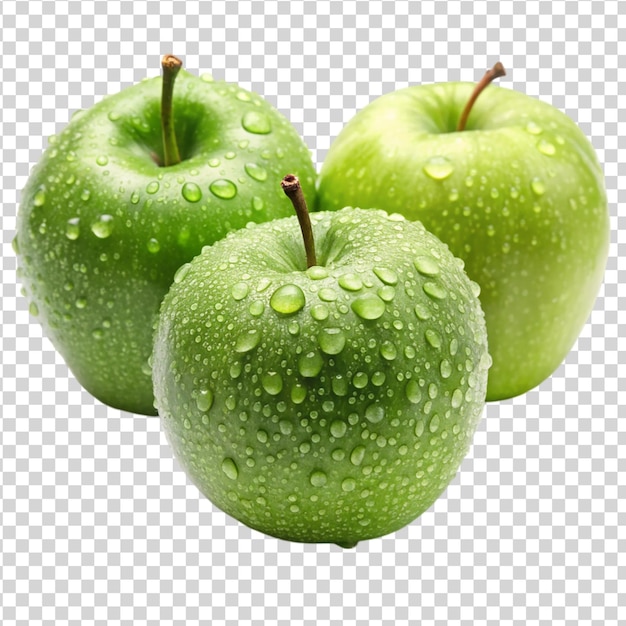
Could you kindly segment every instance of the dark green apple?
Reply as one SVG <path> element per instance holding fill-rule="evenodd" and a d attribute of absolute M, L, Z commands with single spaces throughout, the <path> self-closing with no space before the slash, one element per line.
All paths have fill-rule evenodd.
<path fill-rule="evenodd" d="M 33 171 L 22 194 L 15 244 L 23 283 L 32 310 L 78 380 L 88 391 L 108 405 L 137 413 L 154 414 L 151 373 L 148 361 L 152 348 L 153 326 L 162 300 L 178 268 L 208 245 L 247 223 L 275 219 L 292 213 L 291 205 L 280 191 L 279 183 L 286 170 L 299 172 L 307 195 L 313 202 L 315 173 L 309 151 L 287 119 L 262 98 L 235 85 L 180 71 L 174 88 L 176 62 L 173 67 L 164 66 L 164 77 L 150 79 L 106 98 L 87 111 L 76 114 L 66 128 L 54 139 Z"/>
<path fill-rule="evenodd" d="M 465 260 L 467 274 L 481 286 L 481 302 L 485 313 L 493 365 L 489 373 L 487 400 L 505 399 L 528 391 L 553 373 L 570 350 L 591 311 L 603 277 L 609 242 L 609 220 L 603 175 L 592 146 L 575 123 L 558 109 L 518 92 L 494 86 L 482 90 L 501 69 L 499 65 L 477 87 L 466 82 L 415 86 L 382 96 L 357 113 L 332 144 L 321 170 L 318 191 L 318 208 L 333 211 L 345 205 L 385 208 L 419 221 L 450 246 L 452 253 Z M 355 182 L 342 185 L 347 176 Z"/>
<path fill-rule="evenodd" d="M 306 242 L 306 259 L 296 216 L 235 231 L 181 268 L 163 304 L 157 327 L 153 359 L 155 395 L 165 432 L 179 462 L 201 491 L 218 507 L 249 526 L 276 537 L 300 542 L 333 542 L 345 547 L 398 530 L 430 507 L 452 479 L 468 449 L 483 408 L 489 363 L 483 314 L 477 296 L 477 285 L 470 281 L 448 248 L 419 224 L 385 212 L 348 209 L 311 215 L 312 228 L 306 228 L 306 214 L 299 208 Z M 290 193 L 297 193 L 297 180 L 285 178 Z"/>

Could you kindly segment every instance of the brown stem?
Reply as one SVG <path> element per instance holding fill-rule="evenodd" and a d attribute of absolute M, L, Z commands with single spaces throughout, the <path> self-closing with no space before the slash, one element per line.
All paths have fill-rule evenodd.
<path fill-rule="evenodd" d="M 169 166 L 178 164 L 181 160 L 175 134 L 172 109 L 174 84 L 176 77 L 182 66 L 182 61 L 173 55 L 169 54 L 162 57 L 161 63 L 163 72 L 162 87 L 161 114 L 161 119 L 163 139 L 164 157 L 164 165 Z"/>
<path fill-rule="evenodd" d="M 281 186 L 284 192 L 291 201 L 295 210 L 301 228 L 304 244 L 308 268 L 317 265 L 313 233 L 308 210 L 299 180 L 295 175 L 287 174 L 281 182 Z"/>
<path fill-rule="evenodd" d="M 473 106 L 478 97 L 491 82 L 497 78 L 504 76 L 506 73 L 502 64 L 499 62 L 493 66 L 493 68 L 487 71 L 481 80 L 476 86 L 468 101 L 458 122 L 457 131 L 461 131 L 465 130 L 467 121 Z"/>

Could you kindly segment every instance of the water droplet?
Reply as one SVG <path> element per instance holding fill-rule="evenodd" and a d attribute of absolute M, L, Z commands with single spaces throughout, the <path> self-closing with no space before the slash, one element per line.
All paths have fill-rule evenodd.
<path fill-rule="evenodd" d="M 369 379 L 368 375 L 364 372 L 357 372 L 353 377 L 352 382 L 353 386 L 358 389 L 362 389 L 366 387 L 368 383 Z"/>
<path fill-rule="evenodd" d="M 113 229 L 113 216 L 106 214 L 99 216 L 98 220 L 91 225 L 91 229 L 95 236 L 101 239 L 105 239 L 109 237 L 112 233 Z"/>
<path fill-rule="evenodd" d="M 283 380 L 280 374 L 276 372 L 271 371 L 266 373 L 262 377 L 261 382 L 264 389 L 267 393 L 273 396 L 280 394 L 283 388 Z"/>
<path fill-rule="evenodd" d="M 33 203 L 34 207 L 40 207 L 44 206 L 46 200 L 45 189 L 42 187 L 35 192 L 33 199 Z"/>
<path fill-rule="evenodd" d="M 192 182 L 186 182 L 182 187 L 181 193 L 186 200 L 193 203 L 198 202 L 202 197 L 202 192 L 200 188 L 196 183 Z"/>
<path fill-rule="evenodd" d="M 231 294 L 233 298 L 237 301 L 244 299 L 248 295 L 249 291 L 249 287 L 247 283 L 243 282 L 239 282 L 232 286 L 231 290 Z"/>
<path fill-rule="evenodd" d="M 306 270 L 307 276 L 312 280 L 320 280 L 328 277 L 328 272 L 325 267 L 317 266 L 312 266 Z"/>
<path fill-rule="evenodd" d="M 427 307 L 421 304 L 417 304 L 415 307 L 415 313 L 418 318 L 423 321 L 427 320 L 431 317 L 431 313 Z"/>
<path fill-rule="evenodd" d="M 440 300 L 445 299 L 447 295 L 447 292 L 443 286 L 438 283 L 432 282 L 426 282 L 423 286 L 423 290 L 426 294 L 435 299 Z"/>
<path fill-rule="evenodd" d="M 154 254 L 158 253 L 160 249 L 160 245 L 159 241 L 155 238 L 150 238 L 147 243 L 147 248 L 150 253 Z"/>
<path fill-rule="evenodd" d="M 311 351 L 301 356 L 298 362 L 298 370 L 303 377 L 316 377 L 320 372 L 323 366 L 323 357 L 317 352 Z"/>
<path fill-rule="evenodd" d="M 75 304 L 76 308 L 81 309 L 82 309 L 86 308 L 87 304 L 87 300 L 84 298 L 78 298 L 75 302 Z"/>
<path fill-rule="evenodd" d="M 301 404 L 306 398 L 307 392 L 305 387 L 300 384 L 295 384 L 291 389 L 290 395 L 291 399 L 294 404 Z"/>
<path fill-rule="evenodd" d="M 380 353 L 383 358 L 389 361 L 394 360 L 397 356 L 397 348 L 392 342 L 387 340 L 382 343 L 380 349 Z"/>
<path fill-rule="evenodd" d="M 365 417 L 369 422 L 374 423 L 379 423 L 384 419 L 385 415 L 385 410 L 383 406 L 375 403 L 368 406 L 365 411 Z"/>
<path fill-rule="evenodd" d="M 338 420 L 334 420 L 330 426 L 330 431 L 332 436 L 336 438 L 341 438 L 346 434 L 347 430 L 347 425 L 344 421 Z"/>
<path fill-rule="evenodd" d="M 357 274 L 351 273 L 347 273 L 340 276 L 338 280 L 339 286 L 345 290 L 350 291 L 358 291 L 363 288 L 363 283 L 361 279 Z"/>
<path fill-rule="evenodd" d="M 348 392 L 348 382 L 346 378 L 341 374 L 337 374 L 331 381 L 331 386 L 334 394 L 340 397 L 346 396 Z"/>
<path fill-rule="evenodd" d="M 255 163 L 247 163 L 244 167 L 246 172 L 250 177 L 259 182 L 264 182 L 267 178 L 268 174 L 266 169 L 259 165 Z"/>
<path fill-rule="evenodd" d="M 543 130 L 539 125 L 532 121 L 529 121 L 526 126 L 526 131 L 531 134 L 533 135 L 537 135 L 542 134 Z"/>
<path fill-rule="evenodd" d="M 329 315 L 329 311 L 327 306 L 323 304 L 319 304 L 312 307 L 310 311 L 313 318 L 317 321 L 323 321 L 327 319 Z"/>
<path fill-rule="evenodd" d="M 435 276 L 439 274 L 439 266 L 436 260 L 429 256 L 421 256 L 414 260 L 414 267 L 423 275 L 426 276 Z"/>
<path fill-rule="evenodd" d="M 356 487 L 356 481 L 352 478 L 347 478 L 342 481 L 341 487 L 344 492 L 350 492 L 354 490 Z"/>
<path fill-rule="evenodd" d="M 196 403 L 198 410 L 204 412 L 208 412 L 212 406 L 214 397 L 212 391 L 209 389 L 200 389 L 196 398 Z"/>
<path fill-rule="evenodd" d="M 34 302 L 30 302 L 29 307 L 29 312 L 33 317 L 37 317 L 39 314 L 39 310 L 37 304 Z"/>
<path fill-rule="evenodd" d="M 231 199 L 235 197 L 237 193 L 237 188 L 235 184 L 231 181 L 227 179 L 219 179 L 210 184 L 209 188 L 212 193 L 219 198 L 224 199 Z"/>
<path fill-rule="evenodd" d="M 139 193 L 135 192 L 133 192 L 130 197 L 131 204 L 135 205 L 139 203 L 140 197 Z"/>
<path fill-rule="evenodd" d="M 185 418 L 183 422 L 183 425 L 186 430 L 190 430 L 192 426 L 191 421 L 187 418 Z"/>
<path fill-rule="evenodd" d="M 300 330 L 300 325 L 298 321 L 294 319 L 290 321 L 288 327 L 288 331 L 291 335 L 295 336 L 299 334 Z"/>
<path fill-rule="evenodd" d="M 227 457 L 222 461 L 221 468 L 222 472 L 231 480 L 236 480 L 238 477 L 238 469 L 233 459 Z"/>
<path fill-rule="evenodd" d="M 235 344 L 235 351 L 239 353 L 244 353 L 248 352 L 252 350 L 257 346 L 260 341 L 261 334 L 259 330 L 255 329 L 252 329 L 247 332 L 239 336 Z"/>
<path fill-rule="evenodd" d="M 320 487 L 324 486 L 327 482 L 327 474 L 320 470 L 316 470 L 311 473 L 310 478 L 310 483 L 315 487 Z"/>
<path fill-rule="evenodd" d="M 396 285 L 398 281 L 398 277 L 396 273 L 390 269 L 384 268 L 374 268 L 373 271 L 378 278 L 384 283 L 388 285 Z"/>
<path fill-rule="evenodd" d="M 440 372 L 441 376 L 445 379 L 449 378 L 452 373 L 452 366 L 450 362 L 448 360 L 444 359 L 440 364 Z"/>
<path fill-rule="evenodd" d="M 151 195 L 156 193 L 159 189 L 161 184 L 157 181 L 151 181 L 146 187 L 146 192 Z"/>
<path fill-rule="evenodd" d="M 215 158 L 211 158 L 208 162 L 209 166 L 213 168 L 216 168 L 220 166 L 221 162 L 219 159 Z"/>
<path fill-rule="evenodd" d="M 263 199 L 255 195 L 252 199 L 252 206 L 253 210 L 258 211 L 264 210 L 263 209 L 265 205 Z"/>
<path fill-rule="evenodd" d="M 386 376 L 384 372 L 376 371 L 372 376 L 371 380 L 372 384 L 378 387 L 382 386 L 386 380 Z"/>
<path fill-rule="evenodd" d="M 459 389 L 458 388 L 454 390 L 454 391 L 451 398 L 451 406 L 456 409 L 460 407 L 463 401 L 463 392 Z"/>
<path fill-rule="evenodd" d="M 428 343 L 433 347 L 437 349 L 441 348 L 442 342 L 441 336 L 435 330 L 429 329 L 425 331 L 425 337 Z"/>
<path fill-rule="evenodd" d="M 302 290 L 299 286 L 292 284 L 288 284 L 280 287 L 272 294 L 270 301 L 270 306 L 278 313 L 288 315 L 298 312 L 305 306 L 306 302 L 305 296 Z"/>
<path fill-rule="evenodd" d="M 531 182 L 531 187 L 534 193 L 538 196 L 540 196 L 544 194 L 546 190 L 545 185 L 542 180 L 538 178 L 534 178 Z"/>
<path fill-rule="evenodd" d="M 323 352 L 329 355 L 338 355 L 344 348 L 346 343 L 346 339 L 341 329 L 337 328 L 325 328 L 318 334 L 318 342 L 320 347 Z"/>
<path fill-rule="evenodd" d="M 80 235 L 80 219 L 77 217 L 68 220 L 66 224 L 65 234 L 68 239 L 72 240 L 76 240 Z"/>
<path fill-rule="evenodd" d="M 435 433 L 439 429 L 440 423 L 440 418 L 438 414 L 434 414 L 430 421 L 429 425 L 429 429 L 431 433 Z"/>
<path fill-rule="evenodd" d="M 248 308 L 250 314 L 256 317 L 262 315 L 265 309 L 264 303 L 260 300 L 256 300 L 251 302 Z"/>
<path fill-rule="evenodd" d="M 376 295 L 369 293 L 354 300 L 351 305 L 352 310 L 361 318 L 365 320 L 375 320 L 380 318 L 385 311 L 385 302 Z"/>
<path fill-rule="evenodd" d="M 248 102 L 252 99 L 249 93 L 244 91 L 238 91 L 236 95 L 237 99 L 243 102 Z"/>
<path fill-rule="evenodd" d="M 104 166 L 108 164 L 108 157 L 105 155 L 101 155 L 96 158 L 96 163 L 100 166 Z"/>
<path fill-rule="evenodd" d="M 109 120 L 114 122 L 120 119 L 121 115 L 117 112 L 115 111 L 110 111 L 108 114 L 108 118 Z"/>
<path fill-rule="evenodd" d="M 323 288 L 318 292 L 318 296 L 322 301 L 329 302 L 333 302 L 337 300 L 338 296 L 334 290 L 330 288 Z"/>
<path fill-rule="evenodd" d="M 83 202 L 87 202 L 89 199 L 91 195 L 91 191 L 88 189 L 83 189 L 80 197 Z"/>
<path fill-rule="evenodd" d="M 174 283 L 180 283 L 186 276 L 189 272 L 191 268 L 190 264 L 186 263 L 179 268 L 176 272 L 174 276 Z"/>
<path fill-rule="evenodd" d="M 431 178 L 435 180 L 443 180 L 449 177 L 454 172 L 454 168 L 451 162 L 446 157 L 438 156 L 430 159 L 424 166 L 424 172 Z"/>
<path fill-rule="evenodd" d="M 350 461 L 353 465 L 357 466 L 361 465 L 364 458 L 366 452 L 366 448 L 362 445 L 360 445 L 355 447 L 352 451 L 350 455 Z"/>
<path fill-rule="evenodd" d="M 256 134 L 267 134 L 271 132 L 271 124 L 269 119 L 266 114 L 256 111 L 248 111 L 242 118 L 242 127 L 249 132 Z"/>
<path fill-rule="evenodd" d="M 395 288 L 389 285 L 384 285 L 377 291 L 377 295 L 385 302 L 392 302 L 395 296 Z"/>

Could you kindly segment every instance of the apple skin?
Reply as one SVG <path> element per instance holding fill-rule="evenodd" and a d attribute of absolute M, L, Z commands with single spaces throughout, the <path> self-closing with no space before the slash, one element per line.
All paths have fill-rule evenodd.
<path fill-rule="evenodd" d="M 153 329 L 161 302 L 178 268 L 203 248 L 250 221 L 266 221 L 292 214 L 293 208 L 278 186 L 286 170 L 298 173 L 309 202 L 313 204 L 316 173 L 308 150 L 286 118 L 259 96 L 227 83 L 180 71 L 174 88 L 173 113 L 182 162 L 161 168 L 155 160 L 162 161 L 161 106 L 161 77 L 152 78 L 104 99 L 87 111 L 78 113 L 50 145 L 32 172 L 21 198 L 15 245 L 25 292 L 46 333 L 81 384 L 98 399 L 113 407 L 141 414 L 154 414 L 150 359 Z"/>
<path fill-rule="evenodd" d="M 489 362 L 484 319 L 476 289 L 445 245 L 418 224 L 380 211 L 345 210 L 311 215 L 319 265 L 308 269 L 296 216 L 239 230 L 208 248 L 181 269 L 163 303 L 156 331 L 153 359 L 155 395 L 164 430 L 180 464 L 203 493 L 222 510 L 256 530 L 290 541 L 335 543 L 344 547 L 398 530 L 429 508 L 455 475 L 468 449 L 483 408 Z"/>
<path fill-rule="evenodd" d="M 466 131 L 456 132 L 457 121 L 475 86 L 470 83 L 450 83 L 409 87 L 377 98 L 349 121 L 329 149 L 318 180 L 318 209 L 335 210 L 345 205 L 385 208 L 421 222 L 448 245 L 455 255 L 465 260 L 467 274 L 481 286 L 481 301 L 485 315 L 493 364 L 490 370 L 487 400 L 512 398 L 535 387 L 554 372 L 574 344 L 593 307 L 603 277 L 609 246 L 609 218 L 603 175 L 592 146 L 574 122 L 551 105 L 506 88 L 491 85 L 480 95 L 470 114 Z M 354 184 L 340 184 L 349 176 Z"/>

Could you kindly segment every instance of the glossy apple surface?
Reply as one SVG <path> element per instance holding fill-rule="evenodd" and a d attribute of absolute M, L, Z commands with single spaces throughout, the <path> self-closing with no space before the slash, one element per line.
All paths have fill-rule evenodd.
<path fill-rule="evenodd" d="M 493 365 L 489 373 L 488 400 L 504 399 L 524 393 L 551 375 L 571 349 L 592 309 L 603 278 L 609 243 L 609 219 L 602 171 L 590 142 L 570 118 L 550 105 L 509 89 L 490 85 L 474 104 L 465 130 L 457 132 L 457 123 L 475 85 L 468 83 L 449 83 L 411 87 L 380 97 L 354 116 L 332 144 L 320 173 L 318 207 L 323 210 L 335 210 L 346 205 L 384 208 L 421 222 L 448 245 L 454 254 L 465 260 L 468 275 L 481 286 L 481 302 L 485 313 Z"/>
<path fill-rule="evenodd" d="M 308 150 L 286 118 L 257 95 L 230 84 L 198 77 L 182 70 L 174 86 L 173 117 L 182 162 L 164 167 L 161 123 L 161 77 L 147 80 L 105 99 L 87 111 L 76 114 L 66 128 L 54 138 L 31 175 L 22 194 L 15 242 L 23 284 L 32 310 L 80 383 L 104 403 L 132 412 L 154 415 L 151 371 L 148 363 L 157 311 L 177 269 L 207 245 L 251 221 L 260 222 L 292 214 L 291 204 L 280 191 L 279 181 L 289 169 L 299 174 L 307 196 L 313 203 L 315 172 Z"/>
<path fill-rule="evenodd" d="M 473 284 L 446 247 L 420 225 L 380 211 L 345 210 L 311 215 L 318 262 L 308 270 L 296 216 L 235 231 L 181 268 L 163 304 L 155 337 L 154 364 L 155 394 L 164 429 L 179 462 L 203 493 L 218 507 L 253 528 L 279 538 L 304 542 L 332 542 L 346 547 L 400 529 L 430 507 L 456 473 L 470 445 L 484 402 L 489 361 L 483 314 Z"/>

